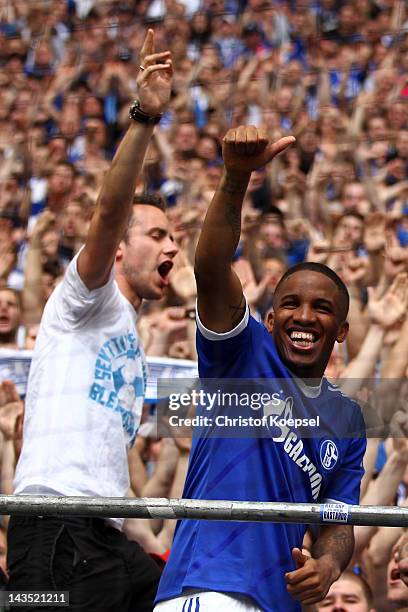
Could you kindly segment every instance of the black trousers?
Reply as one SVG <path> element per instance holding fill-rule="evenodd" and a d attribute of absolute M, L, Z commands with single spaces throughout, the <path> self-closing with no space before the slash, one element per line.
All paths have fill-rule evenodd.
<path fill-rule="evenodd" d="M 70 606 L 63 608 L 37 607 L 33 606 L 17 608 L 22 612 L 37 610 L 71 610 L 75 612 L 148 612 L 152 610 L 160 574 L 159 568 L 137 543 L 129 541 L 124 534 L 112 527 L 106 525 L 102 519 L 69 517 L 11 517 L 8 532 L 8 567 L 10 575 L 8 591 L 28 590 L 33 591 L 69 591 Z"/>

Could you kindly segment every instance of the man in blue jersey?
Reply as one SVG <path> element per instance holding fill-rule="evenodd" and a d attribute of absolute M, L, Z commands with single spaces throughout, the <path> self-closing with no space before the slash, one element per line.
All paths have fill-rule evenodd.
<path fill-rule="evenodd" d="M 198 293 L 197 342 L 200 379 L 236 379 L 248 381 L 266 380 L 272 400 L 263 407 L 263 416 L 308 417 L 321 425 L 314 433 L 289 426 L 267 428 L 268 435 L 227 435 L 215 427 L 203 428 L 194 436 L 184 494 L 184 498 L 296 502 L 333 502 L 341 505 L 358 503 L 365 443 L 364 424 L 359 407 L 323 377 L 334 343 L 344 341 L 347 334 L 348 293 L 340 278 L 326 266 L 313 263 L 299 264 L 286 272 L 276 288 L 273 306 L 265 327 L 250 316 L 240 282 L 231 265 L 240 237 L 241 208 L 251 172 L 269 162 L 295 140 L 288 136 L 272 144 L 263 130 L 250 126 L 229 130 L 223 141 L 224 173 L 207 213 L 197 249 L 195 269 Z M 291 612 L 299 611 L 302 604 L 312 604 L 322 600 L 350 560 L 354 545 L 353 528 L 346 524 L 322 524 L 317 530 L 310 557 L 301 551 L 306 525 L 192 521 L 178 522 L 169 560 L 162 576 L 157 597 L 156 612 L 177 611 L 192 612 L 199 610 Z M 222 415 L 224 407 L 214 405 L 212 415 Z M 200 406 L 197 414 L 210 414 Z"/>

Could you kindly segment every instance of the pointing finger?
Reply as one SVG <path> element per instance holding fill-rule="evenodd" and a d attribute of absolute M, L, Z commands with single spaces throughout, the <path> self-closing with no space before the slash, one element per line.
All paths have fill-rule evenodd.
<path fill-rule="evenodd" d="M 141 61 L 145 59 L 145 57 L 154 53 L 154 30 L 149 28 L 147 32 L 146 36 L 141 49 L 140 54 Z"/>

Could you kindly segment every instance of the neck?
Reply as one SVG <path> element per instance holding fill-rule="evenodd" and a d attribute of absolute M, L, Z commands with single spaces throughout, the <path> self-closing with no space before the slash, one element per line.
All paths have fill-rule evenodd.
<path fill-rule="evenodd" d="M 302 380 L 309 386 L 317 386 L 319 385 L 324 374 L 325 368 L 317 367 L 315 365 L 311 367 L 293 366 L 293 364 L 286 364 L 286 367 L 290 370 L 293 375 Z"/>
<path fill-rule="evenodd" d="M 138 294 L 130 287 L 123 275 L 117 272 L 116 275 L 116 281 L 118 285 L 119 289 L 124 297 L 128 300 L 135 310 L 137 312 L 141 306 L 142 300 Z"/>

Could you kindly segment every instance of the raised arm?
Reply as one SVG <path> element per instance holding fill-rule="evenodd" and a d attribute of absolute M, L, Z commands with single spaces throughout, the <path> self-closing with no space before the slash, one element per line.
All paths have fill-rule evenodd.
<path fill-rule="evenodd" d="M 106 284 L 115 259 L 116 250 L 123 235 L 131 212 L 134 192 L 145 154 L 153 129 L 153 125 L 132 121 L 116 153 L 101 189 L 84 248 L 78 259 L 78 273 L 88 289 L 94 289 Z M 172 67 L 169 52 L 154 53 L 154 31 L 149 29 L 140 54 L 140 59 L 143 69 L 139 73 L 137 80 L 140 109 L 147 117 L 156 117 L 162 113 L 170 98 Z"/>
<path fill-rule="evenodd" d="M 232 330 L 241 320 L 245 313 L 245 302 L 240 281 L 232 268 L 232 261 L 239 242 L 241 229 L 241 211 L 244 197 L 252 171 L 267 164 L 278 154 L 296 140 L 291 136 L 282 138 L 275 143 L 270 143 L 265 131 L 252 126 L 242 126 L 229 130 L 223 140 L 223 157 L 225 166 L 222 177 L 206 215 L 195 256 L 195 273 L 197 285 L 198 310 L 201 321 L 206 327 L 215 332 L 222 333 Z"/>
<path fill-rule="evenodd" d="M 26 324 L 31 324 L 36 323 L 40 320 L 44 306 L 44 298 L 42 280 L 43 269 L 42 252 L 42 240 L 47 231 L 55 224 L 55 216 L 51 211 L 46 209 L 40 215 L 32 231 L 28 247 L 24 272 L 24 283 L 22 295 Z"/>

